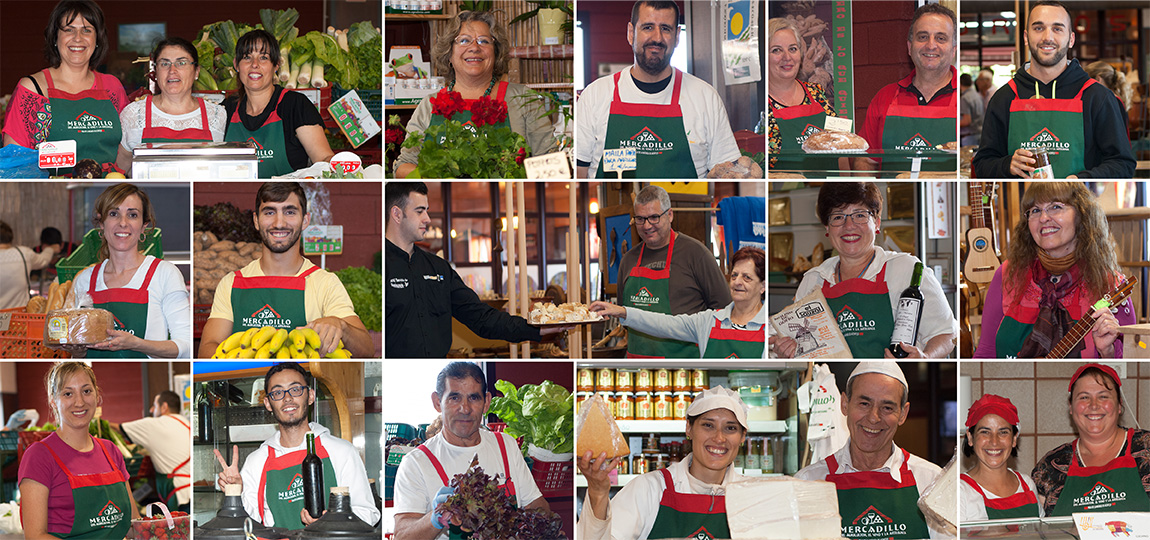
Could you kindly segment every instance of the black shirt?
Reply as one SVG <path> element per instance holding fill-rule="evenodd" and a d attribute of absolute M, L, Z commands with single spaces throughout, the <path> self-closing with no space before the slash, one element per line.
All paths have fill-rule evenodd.
<path fill-rule="evenodd" d="M 387 285 L 385 306 L 386 358 L 444 358 L 450 349 L 452 338 L 451 318 L 455 318 L 480 336 L 489 339 L 503 339 L 511 342 L 540 341 L 540 329 L 528 325 L 525 319 L 497 310 L 482 302 L 445 260 L 415 247 L 411 256 L 390 241 L 386 240 L 385 280 Z"/>
<path fill-rule="evenodd" d="M 323 119 L 317 107 L 303 94 L 294 91 L 287 93 L 275 109 L 282 121 L 287 155 L 290 166 L 296 170 L 308 167 L 312 164 L 303 145 L 298 138 L 295 129 L 300 126 L 317 125 L 323 128 Z M 241 122 L 247 130 L 254 131 L 264 125 L 274 107 L 266 107 L 260 115 L 250 117 L 246 112 L 246 98 L 242 101 L 234 97 L 225 100 L 223 104 L 225 108 L 228 120 L 227 129 L 231 129 L 231 119 L 237 108 L 237 104 L 242 103 L 239 116 Z M 284 89 L 276 84 L 269 105 L 277 102 Z"/>

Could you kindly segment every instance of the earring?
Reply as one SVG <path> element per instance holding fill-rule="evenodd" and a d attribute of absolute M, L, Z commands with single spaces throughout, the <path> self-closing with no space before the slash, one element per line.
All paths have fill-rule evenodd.
<path fill-rule="evenodd" d="M 146 237 L 145 233 L 142 232 L 140 235 L 140 238 L 139 242 L 142 243 L 146 241 Z"/>
<path fill-rule="evenodd" d="M 824 233 L 824 236 L 829 238 L 829 233 Z"/>

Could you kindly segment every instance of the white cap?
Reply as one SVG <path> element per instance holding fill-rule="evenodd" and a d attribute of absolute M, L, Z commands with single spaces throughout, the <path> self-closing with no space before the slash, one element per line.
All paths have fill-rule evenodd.
<path fill-rule="evenodd" d="M 712 410 L 722 408 L 732 411 L 738 421 L 745 429 L 749 429 L 747 417 L 748 407 L 740 398 L 738 393 L 722 386 L 715 386 L 696 395 L 686 412 L 688 416 L 697 416 Z"/>
<path fill-rule="evenodd" d="M 909 391 L 909 387 L 907 381 L 903 372 L 896 362 L 892 361 L 863 361 L 854 369 L 848 378 L 847 384 L 850 385 L 850 380 L 861 374 L 868 373 L 877 373 L 889 376 L 897 380 L 903 385 L 905 390 Z"/>

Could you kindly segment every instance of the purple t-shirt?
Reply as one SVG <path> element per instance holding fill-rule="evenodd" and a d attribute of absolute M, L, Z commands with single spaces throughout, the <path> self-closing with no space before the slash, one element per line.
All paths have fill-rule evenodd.
<path fill-rule="evenodd" d="M 75 513 L 73 495 L 67 476 L 57 463 L 47 448 L 51 448 L 74 476 L 110 472 L 108 461 L 102 449 L 94 446 L 89 452 L 78 452 L 53 433 L 40 442 L 29 447 L 20 462 L 18 476 L 18 482 L 28 479 L 33 480 L 49 488 L 47 533 L 67 534 L 72 528 Z M 104 446 L 115 470 L 120 472 L 125 482 L 130 478 L 122 454 L 111 441 L 96 438 L 96 441 Z"/>

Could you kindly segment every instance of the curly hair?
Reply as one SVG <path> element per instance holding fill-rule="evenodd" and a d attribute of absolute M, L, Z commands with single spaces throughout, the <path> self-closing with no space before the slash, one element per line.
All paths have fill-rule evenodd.
<path fill-rule="evenodd" d="M 1100 81 L 1118 97 L 1127 111 L 1131 109 L 1133 95 L 1131 85 L 1127 81 L 1125 75 L 1121 72 L 1116 70 L 1112 65 L 1105 61 L 1099 60 L 1083 66 L 1085 70 L 1090 77 Z"/>
<path fill-rule="evenodd" d="M 450 81 L 455 81 L 455 71 L 451 61 L 454 48 L 454 41 L 458 36 L 464 23 L 469 22 L 481 22 L 488 25 L 495 42 L 493 77 L 498 80 L 509 71 L 509 56 L 508 51 L 510 42 L 506 29 L 496 19 L 494 13 L 487 11 L 462 11 L 456 17 L 449 20 L 448 25 L 437 37 L 431 51 L 434 71 Z"/>
<path fill-rule="evenodd" d="M 795 37 L 799 48 L 799 59 L 805 58 L 806 44 L 801 33 L 791 21 L 785 18 L 779 17 L 769 19 L 768 42 L 778 32 L 784 30 L 791 30 Z"/>
<path fill-rule="evenodd" d="M 882 196 L 876 184 L 872 182 L 827 182 L 820 188 L 816 205 L 816 212 L 823 226 L 828 225 L 830 213 L 835 209 L 854 204 L 860 204 L 866 206 L 876 218 L 880 217 L 883 206 Z"/>
<path fill-rule="evenodd" d="M 156 225 L 156 216 L 148 195 L 136 185 L 128 183 L 121 183 L 106 188 L 97 198 L 94 204 L 92 223 L 97 228 L 101 228 L 109 213 L 113 210 L 130 196 L 135 195 L 140 199 L 142 208 L 140 209 L 144 226 L 144 234 L 149 234 Z M 102 261 L 108 258 L 109 250 L 107 242 L 102 242 L 97 255 L 97 260 Z"/>
<path fill-rule="evenodd" d="M 1103 210 L 1092 193 L 1080 182 L 1038 182 L 1028 184 L 1020 202 L 1020 212 L 1023 216 L 1016 226 L 1005 257 L 1010 263 L 1007 269 L 1005 284 L 1020 290 L 1026 286 L 1026 274 L 1038 257 L 1039 248 L 1034 240 L 1029 228 L 1029 220 L 1025 218 L 1025 212 L 1041 203 L 1059 202 L 1074 207 L 1078 217 L 1075 229 L 1075 250 L 1078 261 L 1090 261 L 1090 264 L 1079 264 L 1087 290 L 1095 297 L 1100 297 L 1109 291 L 1114 281 L 1115 275 L 1122 272 L 1117 259 L 1116 246 Z"/>

